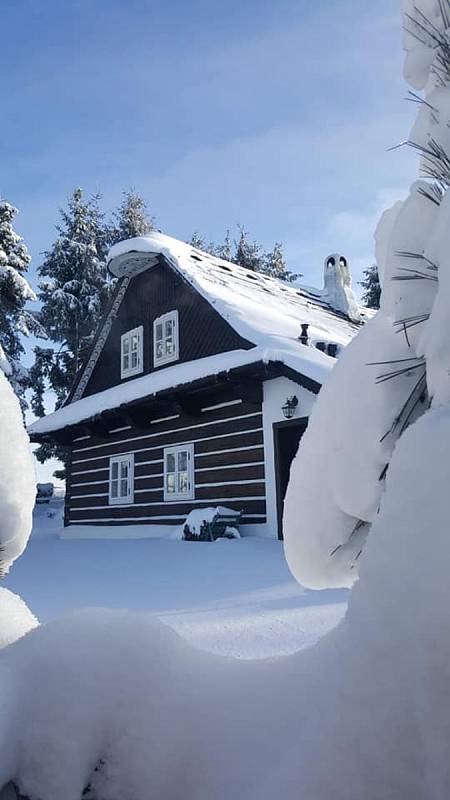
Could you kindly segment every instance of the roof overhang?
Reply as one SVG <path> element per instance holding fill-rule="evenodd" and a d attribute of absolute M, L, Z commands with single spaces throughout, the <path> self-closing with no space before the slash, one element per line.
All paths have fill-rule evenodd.
<path fill-rule="evenodd" d="M 116 256 L 108 262 L 108 269 L 114 277 L 119 278 L 128 275 L 133 277 L 156 265 L 160 258 L 160 252 L 140 252 L 136 250 L 131 250 L 127 252 Z"/>
<path fill-rule="evenodd" d="M 284 376 L 316 395 L 321 388 L 321 384 L 298 372 L 280 361 L 265 361 L 261 360 L 225 370 L 149 394 L 129 401 L 113 408 L 89 415 L 73 424 L 64 424 L 51 430 L 41 432 L 30 429 L 30 437 L 33 442 L 56 442 L 67 446 L 77 437 L 86 433 L 97 436 L 108 436 L 110 430 L 123 424 L 130 424 L 139 429 L 145 430 L 151 426 L 153 420 L 170 413 L 186 413 L 193 418 L 201 413 L 201 407 L 213 402 L 220 402 L 226 391 L 229 396 L 244 395 L 247 402 L 261 403 L 262 397 L 262 381 Z"/>

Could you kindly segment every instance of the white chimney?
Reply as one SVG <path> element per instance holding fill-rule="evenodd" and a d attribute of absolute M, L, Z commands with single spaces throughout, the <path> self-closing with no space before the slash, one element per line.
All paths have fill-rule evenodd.
<path fill-rule="evenodd" d="M 357 300 L 351 285 L 351 279 L 347 259 L 343 256 L 339 254 L 332 254 L 325 259 L 324 268 L 324 298 L 331 308 L 344 314 L 350 318 L 353 322 L 361 322 L 361 317 Z"/>

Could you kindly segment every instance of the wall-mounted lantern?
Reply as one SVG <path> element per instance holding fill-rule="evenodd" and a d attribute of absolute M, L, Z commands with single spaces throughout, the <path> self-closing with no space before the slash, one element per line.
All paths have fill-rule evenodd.
<path fill-rule="evenodd" d="M 298 405 L 298 400 L 297 396 L 292 396 L 287 398 L 285 403 L 282 407 L 282 411 L 286 419 L 291 419 L 295 415 Z"/>

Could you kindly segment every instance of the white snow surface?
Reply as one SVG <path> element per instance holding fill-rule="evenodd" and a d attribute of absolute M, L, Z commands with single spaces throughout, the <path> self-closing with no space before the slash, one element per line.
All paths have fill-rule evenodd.
<path fill-rule="evenodd" d="M 220 654 L 249 659 L 290 653 L 312 644 L 341 619 L 345 609 L 348 593 L 344 591 L 307 592 L 295 582 L 286 565 L 281 541 L 253 537 L 204 543 L 142 538 L 144 526 L 135 525 L 134 539 L 111 539 L 119 526 L 104 530 L 107 540 L 99 538 L 104 528 L 89 529 L 91 536 L 85 539 L 59 539 L 62 527 L 63 497 L 55 496 L 49 503 L 35 506 L 32 536 L 25 552 L 15 564 L 5 580 L 6 587 L 22 597 L 42 622 L 47 622 L 83 607 L 103 606 L 152 613 L 198 647 Z"/>
<path fill-rule="evenodd" d="M 313 648 L 274 659 L 238 660 L 199 651 L 151 615 L 92 609 L 36 629 L 0 653 L 0 785 L 13 777 L 22 791 L 41 800 L 77 800 L 90 780 L 97 800 L 176 798 L 187 800 L 271 800 L 279 795 L 284 800 L 357 800 L 446 798 L 450 791 L 450 760 L 446 695 L 450 674 L 450 645 L 443 633 L 450 625 L 450 602 L 448 576 L 450 495 L 449 409 L 427 413 L 400 438 L 391 461 L 381 511 L 375 520 L 345 620 Z M 427 481 L 417 466 L 417 454 L 428 467 Z M 224 548 L 241 546 L 242 542 L 223 543 Z M 216 554 L 221 547 L 204 545 Z"/>
<path fill-rule="evenodd" d="M 23 426 L 19 403 L 4 373 L 0 369 L 0 573 L 5 573 L 16 558 L 23 552 L 31 532 L 32 514 L 36 490 L 34 466 L 28 438 Z"/>

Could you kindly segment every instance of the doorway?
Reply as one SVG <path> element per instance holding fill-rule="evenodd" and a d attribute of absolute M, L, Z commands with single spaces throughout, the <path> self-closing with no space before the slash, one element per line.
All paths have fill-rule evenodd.
<path fill-rule="evenodd" d="M 292 461 L 297 452 L 301 437 L 306 429 L 308 422 L 308 417 L 301 418 L 273 424 L 274 449 L 276 491 L 278 535 L 279 540 L 283 539 L 282 523 L 283 515 L 284 501 L 289 480 L 290 469 Z"/>

